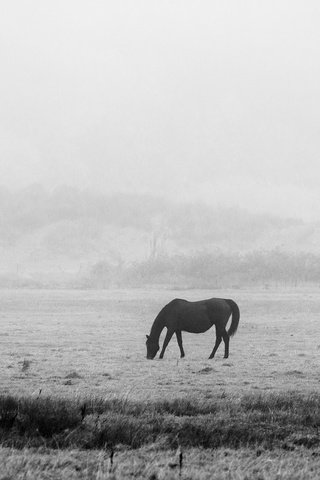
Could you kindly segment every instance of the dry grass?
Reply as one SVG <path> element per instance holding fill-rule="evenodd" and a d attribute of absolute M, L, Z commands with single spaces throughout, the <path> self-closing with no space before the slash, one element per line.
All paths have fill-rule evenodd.
<path fill-rule="evenodd" d="M 2 445 L 20 445 L 21 451 L 5 448 L 0 449 L 1 478 L 113 478 L 178 478 L 179 470 L 170 468 L 169 464 L 176 464 L 173 449 L 182 444 L 184 451 L 183 479 L 239 479 L 314 478 L 319 465 L 319 398 L 312 393 L 318 389 L 320 374 L 318 358 L 320 345 L 319 294 L 318 290 L 258 291 L 133 291 L 0 291 L 0 346 L 1 352 L 0 375 L 0 391 L 3 400 L 11 397 L 11 407 L 2 408 Z M 174 341 L 169 345 L 164 361 L 146 362 L 144 341 L 155 315 L 165 303 L 176 296 L 193 300 L 215 296 L 235 299 L 241 308 L 240 328 L 231 342 L 230 359 L 222 360 L 222 349 L 212 361 L 207 360 L 214 341 L 214 330 L 202 335 L 184 335 L 186 358 L 180 361 L 178 347 Z M 109 439 L 116 449 L 114 474 L 109 472 Z M 92 399 L 85 412 L 80 412 L 84 399 Z M 32 445 L 42 450 L 28 449 Z M 44 407 L 39 416 L 39 405 Z M 79 425 L 83 429 L 78 436 Z M 83 452 L 84 447 L 93 449 Z"/>
<path fill-rule="evenodd" d="M 135 399 L 174 398 L 196 393 L 202 398 L 224 392 L 231 394 L 249 392 L 272 392 L 292 390 L 303 392 L 317 390 L 320 377 L 318 362 L 320 340 L 320 325 L 319 318 L 320 304 L 318 291 L 193 291 L 181 292 L 164 290 L 160 291 L 0 291 L 0 319 L 1 323 L 0 340 L 1 357 L 0 370 L 0 393 L 35 395 L 42 389 L 42 394 L 71 397 L 78 396 L 126 396 Z M 219 349 L 214 360 L 208 360 L 214 341 L 214 329 L 202 335 L 183 334 L 186 358 L 181 361 L 175 338 L 170 342 L 164 360 L 145 361 L 145 334 L 149 332 L 153 319 L 163 305 L 176 296 L 192 299 L 206 298 L 211 296 L 232 297 L 239 303 L 241 310 L 240 327 L 230 346 L 230 357 L 227 361 L 223 360 L 223 347 Z M 22 371 L 23 361 L 28 361 L 29 368 Z"/>
<path fill-rule="evenodd" d="M 6 448 L 0 449 L 1 479 L 47 479 L 86 480 L 91 479 L 100 480 L 104 479 L 121 480 L 134 479 L 157 480 L 177 480 L 181 478 L 185 480 L 285 480 L 312 480 L 317 477 L 320 470 L 320 459 L 319 452 L 306 450 L 297 450 L 293 452 L 280 450 L 266 451 L 247 449 L 236 450 L 224 449 L 215 450 L 189 449 L 184 451 L 184 464 L 181 477 L 177 468 L 173 469 L 172 465 L 176 464 L 176 456 L 175 452 L 159 450 L 152 446 L 129 452 L 125 451 L 117 451 L 114 458 L 114 468 L 110 472 L 110 458 L 108 452 L 71 450 L 65 451 L 53 451 L 45 448 L 35 449 L 14 450 Z"/>

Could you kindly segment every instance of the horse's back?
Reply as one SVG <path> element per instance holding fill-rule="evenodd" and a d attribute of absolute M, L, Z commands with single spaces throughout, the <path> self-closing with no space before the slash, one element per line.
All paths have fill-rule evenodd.
<path fill-rule="evenodd" d="M 205 300 L 195 301 L 189 301 L 184 299 L 176 298 L 165 306 L 162 312 L 167 327 L 170 328 L 196 333 L 200 333 L 204 332 L 213 326 L 217 317 L 228 315 L 230 312 L 230 308 L 224 299 L 217 298 L 213 298 Z"/>
<path fill-rule="evenodd" d="M 202 300 L 194 301 L 190 301 L 183 299 L 179 298 L 175 298 L 166 305 L 163 310 L 167 310 L 168 311 L 172 310 L 189 311 L 202 311 L 205 309 L 213 310 L 217 312 L 220 311 L 224 311 L 230 309 L 229 301 L 225 299 L 221 298 L 213 298 Z"/>

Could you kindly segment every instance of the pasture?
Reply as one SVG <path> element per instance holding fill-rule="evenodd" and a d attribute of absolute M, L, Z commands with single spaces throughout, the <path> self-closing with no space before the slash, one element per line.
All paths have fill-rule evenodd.
<path fill-rule="evenodd" d="M 183 400 L 207 405 L 223 398 L 229 399 L 234 405 L 245 396 L 264 397 L 279 395 L 311 395 L 319 389 L 320 324 L 319 320 L 320 302 L 319 289 L 305 289 L 289 290 L 218 290 L 214 291 L 194 290 L 88 290 L 84 291 L 48 290 L 0 290 L 0 380 L 1 396 L 37 398 L 63 399 L 80 402 L 90 399 L 117 400 L 148 405 L 153 402 Z M 214 360 L 208 359 L 215 341 L 215 328 L 199 335 L 182 332 L 186 358 L 180 359 L 179 349 L 175 337 L 169 344 L 164 359 L 147 360 L 145 342 L 154 318 L 162 307 L 175 297 L 197 300 L 213 297 L 232 298 L 238 303 L 241 314 L 238 332 L 230 341 L 230 357 L 223 360 L 224 348 L 221 344 Z M 312 471 L 319 464 L 317 448 L 312 450 L 302 447 L 298 451 L 284 450 L 262 450 L 258 456 L 248 445 L 236 450 L 195 448 L 191 444 L 187 454 L 189 465 L 184 474 L 188 478 L 282 478 L 312 478 Z M 1 460 L 9 477 L 19 478 L 19 472 L 9 465 L 22 465 L 38 478 L 53 478 L 55 465 L 57 478 L 61 478 L 61 465 L 70 465 L 65 478 L 104 478 L 108 458 L 106 452 L 86 451 L 86 467 L 81 466 L 84 458 L 79 451 L 59 450 L 59 455 L 51 451 L 18 451 L 2 448 Z M 119 478 L 169 478 L 178 478 L 175 470 L 166 471 L 166 466 L 174 453 L 164 446 L 150 444 L 131 451 L 120 445 L 117 453 Z M 48 471 L 40 467 L 44 463 L 48 466 Z"/>

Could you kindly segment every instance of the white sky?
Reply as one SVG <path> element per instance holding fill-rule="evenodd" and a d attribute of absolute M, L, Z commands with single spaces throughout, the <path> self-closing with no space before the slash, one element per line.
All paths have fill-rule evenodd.
<path fill-rule="evenodd" d="M 320 2 L 316 0 L 212 0 L 208 1 L 196 0 L 3 0 L 0 4 L 0 183 L 16 189 L 37 182 L 51 188 L 63 183 L 103 191 L 152 192 L 186 200 L 201 199 L 213 204 L 236 205 L 253 210 L 307 218 L 320 219 L 320 12 Z"/>

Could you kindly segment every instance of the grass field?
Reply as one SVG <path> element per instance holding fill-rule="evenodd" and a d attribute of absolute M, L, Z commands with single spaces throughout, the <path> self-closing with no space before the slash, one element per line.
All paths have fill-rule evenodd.
<path fill-rule="evenodd" d="M 223 427 L 236 430 L 240 427 L 265 428 L 265 432 L 276 431 L 278 427 L 287 429 L 274 445 L 249 437 L 241 443 L 223 442 L 218 445 L 185 442 L 183 478 L 266 478 L 315 478 L 314 473 L 319 466 L 320 449 L 316 440 L 320 415 L 318 411 L 320 327 L 320 291 L 314 288 L 291 290 L 178 291 L 168 290 L 67 291 L 34 290 L 0 291 L 0 345 L 1 351 L 0 374 L 2 399 L 11 394 L 14 398 L 64 400 L 76 405 L 86 402 L 118 402 L 129 407 L 134 403 L 147 410 L 155 402 L 177 402 L 181 405 L 194 405 L 210 409 L 219 404 Z M 8 436 L 2 435 L 1 462 L 4 466 L 0 478 L 62 478 L 167 478 L 179 478 L 178 468 L 170 468 L 179 442 L 169 442 L 160 430 L 161 438 L 137 445 L 131 450 L 122 442 L 115 442 L 115 473 L 109 472 L 109 453 L 99 446 L 83 453 L 81 444 L 55 447 L 50 441 L 43 440 L 41 449 L 28 441 L 21 445 L 22 449 L 8 448 Z M 238 304 L 241 312 L 239 331 L 230 341 L 230 359 L 223 360 L 223 345 L 214 360 L 208 360 L 215 338 L 215 330 L 199 335 L 183 334 L 186 357 L 181 360 L 175 338 L 170 343 L 163 360 L 146 361 L 145 334 L 149 332 L 153 320 L 164 304 L 177 297 L 193 300 L 213 297 L 233 298 Z M 237 419 L 237 407 L 246 398 L 263 399 L 271 415 L 261 418 L 252 413 Z M 272 407 L 277 399 L 293 398 L 287 418 Z M 211 411 L 203 413 L 196 410 L 189 413 L 190 424 L 199 421 L 201 415 L 211 415 Z M 213 429 L 217 426 L 216 418 L 204 417 L 203 423 Z M 139 415 L 142 425 L 146 425 L 151 418 Z M 231 405 L 228 411 L 223 406 L 223 398 Z M 298 437 L 307 440 L 294 442 L 295 430 Z M 173 424 L 178 415 L 173 411 Z M 159 425 L 168 420 L 165 415 Z M 231 423 L 229 412 L 234 412 Z"/>

